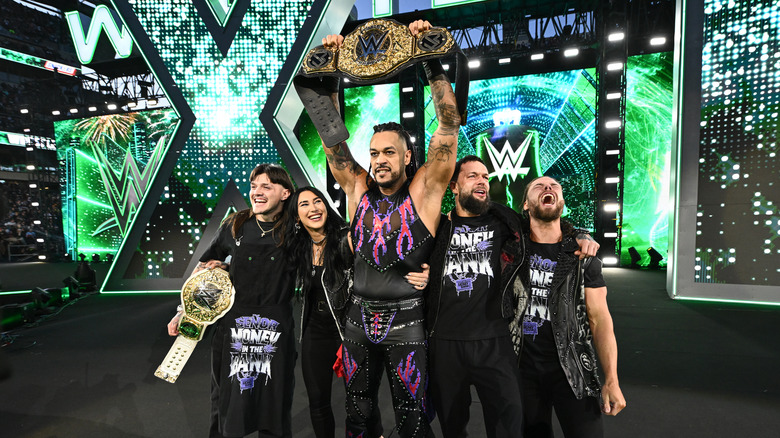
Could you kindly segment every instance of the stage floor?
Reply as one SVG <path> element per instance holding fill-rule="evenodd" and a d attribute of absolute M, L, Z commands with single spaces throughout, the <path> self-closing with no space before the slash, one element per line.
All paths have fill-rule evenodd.
<path fill-rule="evenodd" d="M 173 342 L 164 329 L 178 303 L 175 295 L 107 294 L 86 296 L 34 325 L 5 333 L 1 353 L 12 368 L 12 377 L 0 382 L 0 437 L 207 437 L 209 421 L 209 384 L 208 345 L 199 345 L 176 384 L 169 384 L 152 375 Z M 606 437 L 776 437 L 780 428 L 780 338 L 776 333 L 780 323 L 780 309 L 712 303 L 671 301 L 665 291 L 665 272 L 611 268 L 604 270 L 619 348 L 619 377 L 628 405 L 620 416 L 605 418 Z M 307 400 L 298 362 L 293 418 L 294 437 L 312 437 Z M 480 407 L 475 394 L 469 430 L 470 437 L 485 437 Z M 385 381 L 381 395 L 386 437 L 398 435 L 389 433 L 393 417 Z M 334 381 L 334 402 L 338 425 L 343 424 L 343 389 L 340 381 Z"/>

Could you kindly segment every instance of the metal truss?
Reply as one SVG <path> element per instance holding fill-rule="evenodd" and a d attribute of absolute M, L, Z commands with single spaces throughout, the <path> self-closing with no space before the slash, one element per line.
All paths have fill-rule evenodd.
<path fill-rule="evenodd" d="M 157 82 L 152 73 L 146 73 L 135 75 L 111 77 L 94 72 L 81 76 L 83 90 L 97 92 L 106 96 L 110 99 L 119 100 L 118 104 L 122 105 L 129 102 L 138 102 L 144 100 L 148 101 L 153 100 L 159 100 L 166 97 L 162 89 Z"/>
<path fill-rule="evenodd" d="M 575 47 L 592 46 L 597 40 L 594 11 L 575 11 L 567 14 L 534 18 L 521 14 L 501 15 L 497 18 L 487 18 L 481 26 L 467 27 L 454 26 L 450 29 L 456 41 L 468 55 L 508 55 L 540 50 L 553 50 L 565 47 Z"/>

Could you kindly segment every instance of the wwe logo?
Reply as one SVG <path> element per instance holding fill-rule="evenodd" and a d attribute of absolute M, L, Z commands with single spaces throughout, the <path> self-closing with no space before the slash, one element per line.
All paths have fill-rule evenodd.
<path fill-rule="evenodd" d="M 360 47 L 362 53 L 361 58 L 365 59 L 371 57 L 377 57 L 377 56 L 385 53 L 387 49 L 382 48 L 389 32 L 385 30 L 382 34 L 372 33 L 366 38 L 362 35 L 358 35 Z"/>
<path fill-rule="evenodd" d="M 517 150 L 513 149 L 507 140 L 499 152 L 486 137 L 483 144 L 488 152 L 488 155 L 494 170 L 489 176 L 492 177 L 497 176 L 500 180 L 505 176 L 514 182 L 518 176 L 523 179 L 529 172 L 531 167 L 521 167 L 523 161 L 532 141 L 533 135 L 527 135 Z"/>
<path fill-rule="evenodd" d="M 203 281 L 198 286 L 198 291 L 194 295 L 196 302 L 202 306 L 210 310 L 213 310 L 214 306 L 217 302 L 222 291 L 214 284 Z"/>

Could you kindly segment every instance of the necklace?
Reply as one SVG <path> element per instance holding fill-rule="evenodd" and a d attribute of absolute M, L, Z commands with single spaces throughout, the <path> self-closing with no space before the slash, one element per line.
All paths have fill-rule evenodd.
<path fill-rule="evenodd" d="M 260 224 L 260 222 L 255 215 L 256 222 L 261 231 L 261 238 L 263 238 L 266 234 L 271 232 L 272 230 L 273 232 L 273 227 L 269 230 L 264 230 Z"/>
<path fill-rule="evenodd" d="M 312 244 L 317 245 L 318 245 L 325 241 L 327 237 L 328 236 L 324 236 L 323 238 L 318 241 L 314 241 L 314 239 L 311 239 Z"/>

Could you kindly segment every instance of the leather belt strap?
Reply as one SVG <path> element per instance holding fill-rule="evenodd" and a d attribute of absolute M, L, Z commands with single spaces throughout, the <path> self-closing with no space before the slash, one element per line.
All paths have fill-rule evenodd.
<path fill-rule="evenodd" d="M 394 20 L 386 19 L 375 19 L 366 22 L 346 36 L 340 50 L 335 51 L 321 45 L 310 50 L 305 57 L 301 69 L 294 79 L 295 88 L 325 145 L 331 147 L 348 139 L 349 134 L 331 98 L 332 89 L 327 79 L 346 78 L 356 84 L 367 85 L 379 82 L 394 76 L 407 67 L 426 60 L 451 56 L 455 55 L 456 73 L 455 90 L 457 106 L 461 114 L 461 125 L 465 125 L 469 82 L 467 59 L 446 28 L 434 27 L 413 37 L 407 27 Z"/>

